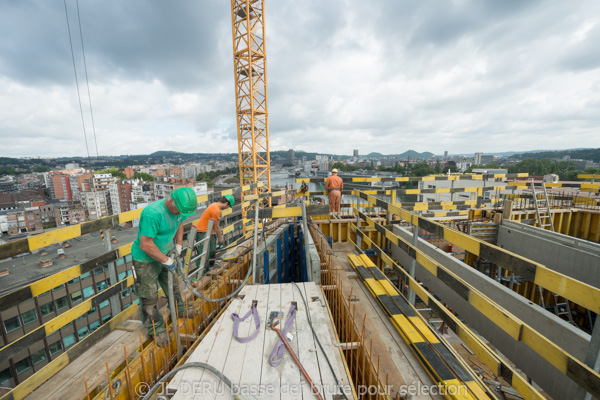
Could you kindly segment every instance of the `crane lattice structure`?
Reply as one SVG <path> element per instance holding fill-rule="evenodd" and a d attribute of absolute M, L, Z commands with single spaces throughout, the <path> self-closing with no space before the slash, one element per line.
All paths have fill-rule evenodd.
<path fill-rule="evenodd" d="M 256 183 L 262 180 L 267 186 L 267 190 L 271 191 L 269 141 L 268 122 L 266 58 L 264 15 L 264 0 L 232 0 L 231 4 L 235 79 L 240 181 L 241 185 Z"/>

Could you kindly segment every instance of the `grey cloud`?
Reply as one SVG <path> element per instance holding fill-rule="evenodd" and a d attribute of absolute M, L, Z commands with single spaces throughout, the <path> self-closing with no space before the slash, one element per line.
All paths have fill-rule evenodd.
<path fill-rule="evenodd" d="M 532 147 L 543 132 L 552 132 L 548 146 L 566 147 L 575 139 L 584 145 L 595 146 L 589 132 L 599 124 L 600 80 L 593 72 L 600 64 L 600 30 L 597 17 L 600 7 L 594 0 L 575 3 L 511 0 L 401 1 L 279 0 L 266 2 L 267 47 L 271 149 L 295 147 L 309 151 L 335 147 L 348 153 L 354 148 L 387 153 L 412 149 L 455 152 L 486 151 L 485 144 L 495 140 L 494 149 L 506 146 Z M 88 0 L 79 2 L 100 150 L 118 154 L 126 150 L 133 153 L 164 149 L 182 150 L 177 141 L 186 140 L 190 151 L 237 151 L 232 48 L 229 2 L 220 0 L 192 1 L 110 1 Z M 85 153 L 62 0 L 0 2 L 0 80 L 15 87 L 9 96 L 0 94 L 0 137 L 4 147 L 12 152 L 63 153 L 67 147 L 77 154 Z M 80 83 L 84 77 L 74 0 L 67 0 Z M 573 41 L 573 35 L 596 17 L 596 24 L 580 42 Z M 39 98 L 52 89 L 60 100 L 53 103 Z M 37 123 L 24 126 L 20 120 L 32 118 Z M 126 136 L 129 141 L 117 147 L 113 145 Z M 84 109 L 87 94 L 82 86 Z M 32 146 L 32 140 L 45 145 Z"/>

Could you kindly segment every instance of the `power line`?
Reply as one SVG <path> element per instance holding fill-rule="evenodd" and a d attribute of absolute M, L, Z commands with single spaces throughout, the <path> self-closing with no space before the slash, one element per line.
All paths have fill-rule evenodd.
<path fill-rule="evenodd" d="M 76 71 L 74 55 L 70 27 L 67 8 L 66 0 L 62 0 L 64 1 L 65 12 L 68 31 L 69 36 L 70 46 L 72 57 L 73 68 L 76 82 L 76 85 L 79 103 L 84 135 L 88 161 L 90 160 L 90 156 L 87 138 L 84 119 L 81 100 L 78 82 L 78 79 Z"/>
<path fill-rule="evenodd" d="M 84 40 L 83 40 L 81 24 L 78 0 L 76 0 L 77 8 L 77 12 L 80 32 L 81 44 L 83 56 L 85 74 L 86 78 L 87 87 L 89 103 L 93 130 L 95 146 L 96 150 L 96 156 L 99 157 L 97 142 L 96 137 L 95 125 L 94 121 L 92 105 L 90 92 L 88 75 L 87 70 L 87 66 L 84 47 Z"/>

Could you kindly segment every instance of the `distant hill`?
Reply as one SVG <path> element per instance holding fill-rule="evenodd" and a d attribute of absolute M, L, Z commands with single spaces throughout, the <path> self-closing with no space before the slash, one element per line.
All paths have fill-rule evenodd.
<path fill-rule="evenodd" d="M 158 151 L 153 153 L 148 155 L 148 156 L 152 157 L 171 156 L 187 154 L 190 154 L 188 153 L 184 153 L 173 151 Z"/>
<path fill-rule="evenodd" d="M 569 155 L 571 159 L 577 159 L 590 160 L 594 162 L 600 162 L 600 148 L 596 149 L 574 149 L 554 151 L 528 152 L 526 153 L 515 154 L 510 158 L 523 159 L 528 158 L 543 159 L 562 158 Z"/>
<path fill-rule="evenodd" d="M 403 153 L 399 154 L 384 155 L 380 153 L 376 152 L 371 152 L 363 157 L 374 158 L 388 157 L 399 158 L 418 158 L 425 159 L 435 157 L 434 153 L 429 152 L 425 152 L 421 153 L 414 151 L 410 150 Z"/>

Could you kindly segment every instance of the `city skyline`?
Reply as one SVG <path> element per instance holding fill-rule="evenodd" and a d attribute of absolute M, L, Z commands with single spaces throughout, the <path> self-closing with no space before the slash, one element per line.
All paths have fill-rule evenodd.
<path fill-rule="evenodd" d="M 266 19 L 271 149 L 283 150 L 335 149 L 334 153 L 351 155 L 356 147 L 363 153 L 397 154 L 409 148 L 422 152 L 461 154 L 598 147 L 600 62 L 596 49 L 600 46 L 600 4 L 590 1 L 551 4 L 535 1 L 501 2 L 458 1 L 453 3 L 388 1 L 342 3 L 305 1 L 301 14 L 283 1 L 266 4 Z M 75 1 L 66 1 L 90 156 L 98 155 L 147 154 L 160 150 L 212 153 L 237 152 L 230 5 L 185 1 L 176 4 L 114 1 L 80 4 L 81 33 Z M 24 1 L 4 4 L 0 16 L 0 83 L 5 89 L 0 95 L 0 156 L 87 156 L 63 2 Z M 87 72 L 83 65 L 82 36 L 84 40 Z M 91 120 L 89 98 L 93 106 L 94 125 Z"/>

